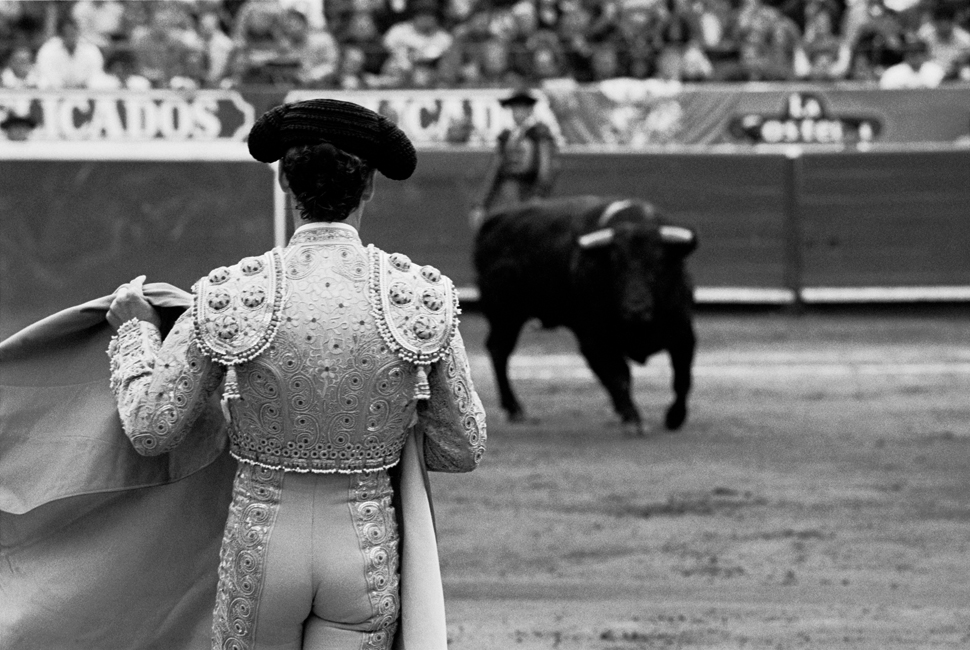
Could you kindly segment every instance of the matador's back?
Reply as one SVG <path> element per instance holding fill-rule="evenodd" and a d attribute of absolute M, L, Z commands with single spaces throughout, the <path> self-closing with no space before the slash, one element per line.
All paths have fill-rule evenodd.
<path fill-rule="evenodd" d="M 305 226 L 299 229 L 286 248 L 243 260 L 239 264 L 214 270 L 196 286 L 195 337 L 204 354 L 229 367 L 227 386 L 232 451 L 237 458 L 269 467 L 312 472 L 358 472 L 388 467 L 397 463 L 420 398 L 429 398 L 428 368 L 445 356 L 456 333 L 458 310 L 453 285 L 433 267 L 413 265 L 407 257 L 363 246 L 353 227 L 330 223 Z M 468 401 L 468 386 L 451 388 L 458 405 Z"/>

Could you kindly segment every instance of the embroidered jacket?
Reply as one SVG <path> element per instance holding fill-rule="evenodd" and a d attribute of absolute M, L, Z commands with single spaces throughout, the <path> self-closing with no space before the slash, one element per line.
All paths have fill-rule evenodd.
<path fill-rule="evenodd" d="M 544 169 L 540 156 L 540 147 L 549 147 L 548 156 L 555 156 L 555 141 L 549 126 L 532 119 L 518 128 L 503 130 L 498 137 L 498 152 L 501 159 L 500 176 L 504 178 L 514 178 L 524 181 L 545 184 L 551 183 L 552 168 Z M 548 160 L 547 165 L 552 163 Z"/>
<path fill-rule="evenodd" d="M 423 429 L 428 470 L 470 471 L 484 454 L 486 435 L 484 410 L 473 386 L 461 336 L 457 330 L 457 302 L 451 282 L 432 267 L 413 265 L 406 256 L 363 247 L 354 229 L 344 224 L 309 224 L 298 229 L 287 247 L 213 271 L 195 285 L 195 307 L 181 316 L 163 343 L 154 325 L 134 320 L 122 326 L 111 346 L 112 382 L 124 429 L 140 454 L 160 454 L 177 446 L 211 394 L 226 379 L 224 392 L 232 454 L 241 461 L 293 471 L 358 472 L 390 467 L 398 462 L 410 425 Z"/>

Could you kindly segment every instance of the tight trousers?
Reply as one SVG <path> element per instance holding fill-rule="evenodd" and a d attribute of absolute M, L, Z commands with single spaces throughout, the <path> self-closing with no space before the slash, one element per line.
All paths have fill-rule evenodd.
<path fill-rule="evenodd" d="M 388 474 L 385 470 L 352 474 L 322 474 L 287 472 L 241 462 L 235 479 L 232 502 L 222 544 L 218 588 L 213 623 L 212 650 L 385 650 L 391 647 L 399 616 L 399 539 Z"/>

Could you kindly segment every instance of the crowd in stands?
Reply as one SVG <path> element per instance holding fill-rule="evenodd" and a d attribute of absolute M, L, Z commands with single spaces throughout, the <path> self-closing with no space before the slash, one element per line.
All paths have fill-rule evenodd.
<path fill-rule="evenodd" d="M 970 81 L 970 4 L 964 0 L 121 0 L 0 0 L 0 86 L 7 88 L 176 89 L 221 88 L 262 85 L 342 89 L 510 87 L 562 79 L 583 83 L 623 77 L 687 81 L 866 81 L 889 87 L 933 87 L 951 80 Z"/>

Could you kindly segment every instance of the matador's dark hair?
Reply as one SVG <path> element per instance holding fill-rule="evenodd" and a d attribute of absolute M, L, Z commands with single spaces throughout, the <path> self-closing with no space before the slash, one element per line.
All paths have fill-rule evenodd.
<path fill-rule="evenodd" d="M 342 150 L 327 142 L 311 145 L 302 145 L 289 148 L 281 160 L 282 170 L 297 201 L 297 207 L 303 219 L 310 221 L 339 221 L 344 219 L 359 205 L 369 179 L 373 171 L 372 167 L 359 157 Z"/>

